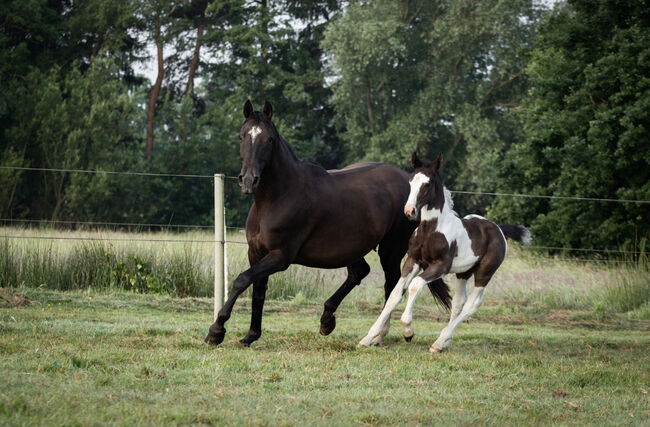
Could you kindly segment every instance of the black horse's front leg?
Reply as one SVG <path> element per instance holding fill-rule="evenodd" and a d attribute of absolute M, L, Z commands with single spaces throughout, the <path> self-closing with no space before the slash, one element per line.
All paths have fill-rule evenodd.
<path fill-rule="evenodd" d="M 267 287 L 268 277 L 267 277 L 253 283 L 252 308 L 251 322 L 249 331 L 245 337 L 239 341 L 240 343 L 248 347 L 253 342 L 260 338 L 262 331 L 261 327 L 262 325 L 262 321 L 263 309 Z"/>
<path fill-rule="evenodd" d="M 210 328 L 205 340 L 206 343 L 217 345 L 221 343 L 224 339 L 226 331 L 224 324 L 230 318 L 232 310 L 237 299 L 248 287 L 252 283 L 269 277 L 269 275 L 279 271 L 285 270 L 289 264 L 286 257 L 279 251 L 273 251 L 269 253 L 257 263 L 239 275 L 234 282 L 229 297 L 222 308 L 218 313 L 217 318 Z M 261 312 L 260 314 L 260 326 L 261 324 Z"/>

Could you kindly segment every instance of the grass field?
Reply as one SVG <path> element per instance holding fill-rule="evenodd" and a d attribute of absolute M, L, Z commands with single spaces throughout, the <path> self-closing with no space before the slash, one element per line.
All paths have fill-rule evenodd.
<path fill-rule="evenodd" d="M 27 238 L 0 240 L 0 425 L 194 424 L 251 425 L 524 424 L 650 425 L 650 276 L 646 259 L 636 263 L 583 263 L 545 256 L 514 246 L 487 289 L 484 305 L 456 334 L 449 352 L 431 356 L 427 350 L 448 319 L 427 294 L 417 301 L 414 321 L 415 339 L 404 343 L 397 319 L 382 348 L 357 350 L 356 345 L 381 311 L 383 278 L 375 253 L 366 257 L 373 269 L 369 277 L 347 297 L 337 313 L 337 329 L 328 338 L 317 335 L 322 303 L 344 280 L 345 270 L 317 270 L 296 266 L 271 277 L 261 340 L 244 349 L 237 342 L 247 331 L 250 318 L 250 298 L 244 293 L 227 325 L 226 341 L 218 348 L 205 345 L 202 340 L 212 320 L 213 245 L 205 242 L 153 242 L 137 240 L 211 240 L 210 233 L 131 233 L 102 231 L 73 232 L 3 228 L 1 234 Z M 245 244 L 228 244 L 228 273 L 230 281 L 247 266 Z M 230 233 L 228 240 L 243 240 L 241 233 Z M 71 240 L 79 238 L 99 238 L 111 241 Z"/>
<path fill-rule="evenodd" d="M 524 306 L 501 307 L 493 302 L 480 309 L 475 318 L 460 328 L 449 352 L 430 356 L 427 349 L 443 325 L 442 313 L 431 307 L 431 296 L 422 297 L 415 313 L 415 338 L 410 344 L 403 341 L 396 321 L 382 348 L 358 350 L 356 344 L 377 316 L 380 305 L 342 304 L 337 329 L 330 337 L 317 335 L 320 305 L 272 301 L 267 303 L 263 337 L 250 348 L 242 348 L 237 341 L 247 330 L 250 300 L 241 300 L 230 322 L 225 343 L 215 349 L 201 341 L 211 321 L 211 303 L 206 298 L 177 298 L 129 293 L 64 292 L 22 288 L 2 291 L 7 301 L 28 303 L 19 307 L 5 303 L 0 309 L 0 423 L 4 425 L 193 424 L 299 425 L 474 424 L 530 424 L 648 425 L 650 418 L 650 322 L 621 315 L 602 318 L 581 310 L 542 310 Z"/>

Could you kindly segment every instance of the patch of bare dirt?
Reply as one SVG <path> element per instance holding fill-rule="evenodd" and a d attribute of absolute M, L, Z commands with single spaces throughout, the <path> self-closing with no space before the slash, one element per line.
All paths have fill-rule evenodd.
<path fill-rule="evenodd" d="M 0 287 L 0 305 L 7 307 L 14 307 L 31 306 L 37 303 L 24 296 L 25 295 L 14 294 L 8 290 Z"/>

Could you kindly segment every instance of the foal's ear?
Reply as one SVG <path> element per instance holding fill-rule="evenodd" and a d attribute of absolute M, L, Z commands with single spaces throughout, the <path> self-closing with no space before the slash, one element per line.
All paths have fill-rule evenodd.
<path fill-rule="evenodd" d="M 423 164 L 419 158 L 418 157 L 416 152 L 414 151 L 412 154 L 411 162 L 413 166 L 415 169 L 419 168 L 423 166 Z"/>
<path fill-rule="evenodd" d="M 271 120 L 273 113 L 272 109 L 272 105 L 267 101 L 265 101 L 263 109 L 264 114 L 268 120 Z"/>
<path fill-rule="evenodd" d="M 442 153 L 440 153 L 436 159 L 437 160 L 433 161 L 430 167 L 432 171 L 436 171 L 441 169 L 443 164 L 443 160 Z"/>
<path fill-rule="evenodd" d="M 253 106 L 250 100 L 247 100 L 244 105 L 243 112 L 245 119 L 248 119 L 250 115 L 253 111 Z"/>

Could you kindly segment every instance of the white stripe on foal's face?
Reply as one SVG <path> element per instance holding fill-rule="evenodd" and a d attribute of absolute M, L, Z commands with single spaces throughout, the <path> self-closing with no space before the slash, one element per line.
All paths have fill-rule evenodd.
<path fill-rule="evenodd" d="M 257 136 L 262 133 L 262 129 L 258 126 L 253 126 L 249 131 L 248 133 L 251 137 L 251 145 L 253 145 Z"/>
<path fill-rule="evenodd" d="M 410 182 L 410 191 L 405 207 L 410 206 L 417 208 L 416 204 L 418 195 L 422 186 L 430 182 L 430 177 L 428 177 L 422 173 L 416 173 Z"/>

